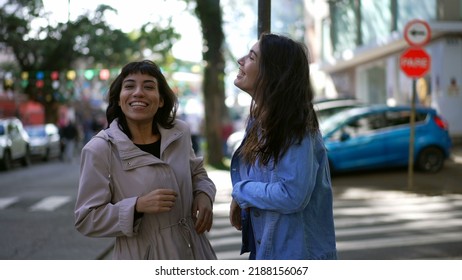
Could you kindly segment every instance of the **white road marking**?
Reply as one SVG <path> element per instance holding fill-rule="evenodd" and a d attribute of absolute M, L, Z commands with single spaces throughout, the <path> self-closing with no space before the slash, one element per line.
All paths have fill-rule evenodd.
<path fill-rule="evenodd" d="M 340 252 L 345 251 L 350 251 L 376 249 L 382 248 L 399 247 L 407 246 L 426 245 L 442 243 L 455 242 L 460 242 L 462 239 L 460 232 L 451 232 L 447 233 L 437 233 L 429 235 L 415 236 L 403 236 L 388 238 L 382 238 L 366 239 L 354 241 L 337 241 L 337 248 Z"/>
<path fill-rule="evenodd" d="M 17 197 L 8 197 L 4 198 L 0 198 L 0 210 L 5 209 L 11 205 L 17 202 L 20 199 Z"/>
<path fill-rule="evenodd" d="M 43 199 L 29 208 L 30 211 L 52 211 L 57 208 L 67 203 L 71 200 L 71 196 L 51 196 Z"/>

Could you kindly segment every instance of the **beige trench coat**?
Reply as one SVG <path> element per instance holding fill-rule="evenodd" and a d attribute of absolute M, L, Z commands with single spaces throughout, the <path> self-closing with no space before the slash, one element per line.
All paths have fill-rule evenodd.
<path fill-rule="evenodd" d="M 113 259 L 216 259 L 216 255 L 205 234 L 197 235 L 192 218 L 193 193 L 204 192 L 214 201 L 216 190 L 214 183 L 210 180 L 203 166 L 202 158 L 195 157 L 191 144 L 189 129 L 183 121 L 178 120 L 172 129 L 159 128 L 161 135 L 161 155 L 160 159 L 139 149 L 118 127 L 117 119 L 111 123 L 109 128 L 100 132 L 87 143 L 81 153 L 80 181 L 75 209 L 75 226 L 78 231 L 87 236 L 94 237 L 116 237 Z M 149 193 L 157 188 L 170 188 L 179 193 L 175 205 L 170 212 L 155 214 L 145 214 L 135 221 L 134 212 L 137 197 Z"/>

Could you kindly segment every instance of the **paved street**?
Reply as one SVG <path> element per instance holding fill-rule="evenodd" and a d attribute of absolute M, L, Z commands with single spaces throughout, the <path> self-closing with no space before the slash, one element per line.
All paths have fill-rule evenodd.
<path fill-rule="evenodd" d="M 334 195 L 334 209 L 339 259 L 460 259 L 462 248 L 462 187 L 462 154 L 459 149 L 439 174 L 429 174 L 415 173 L 415 181 L 418 185 L 411 189 L 407 187 L 407 169 L 366 172 L 337 176 L 333 177 Z M 35 163 L 26 169 L 20 167 L 8 172 L 0 173 L 0 223 L 2 230 L 0 234 L 0 259 L 111 259 L 112 239 L 87 238 L 76 232 L 73 226 L 73 210 L 78 179 L 78 162 L 64 164 L 58 161 L 47 163 Z M 228 216 L 231 187 L 228 171 L 209 170 L 209 175 L 217 186 L 217 195 L 214 210 L 215 214 L 214 225 L 209 235 L 212 244 L 216 250 L 219 259 L 246 259 L 247 255 L 239 256 L 240 240 L 240 233 L 230 226 Z"/>

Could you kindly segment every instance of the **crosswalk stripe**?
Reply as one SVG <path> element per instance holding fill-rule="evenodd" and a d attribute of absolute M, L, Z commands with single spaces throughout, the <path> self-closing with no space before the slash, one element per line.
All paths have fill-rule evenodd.
<path fill-rule="evenodd" d="M 240 236 L 240 232 L 236 229 L 230 225 L 229 221 L 227 221 L 227 227 L 217 227 L 217 225 L 214 225 L 212 229 L 209 233 L 209 235 L 211 238 L 215 238 L 226 237 L 224 236 L 239 234 Z"/>
<path fill-rule="evenodd" d="M 17 202 L 20 199 L 17 197 L 8 197 L 4 198 L 0 198 L 0 210 L 5 209 L 11 205 Z"/>
<path fill-rule="evenodd" d="M 28 209 L 31 211 L 52 211 L 57 208 L 67 203 L 71 200 L 71 196 L 51 196 L 45 198 L 33 205 Z"/>
<path fill-rule="evenodd" d="M 228 217 L 230 209 L 230 205 L 229 202 L 227 203 L 215 203 L 213 207 L 214 216 L 215 215 L 225 216 Z"/>
<path fill-rule="evenodd" d="M 344 210 L 346 211 L 350 209 L 355 209 L 359 210 L 364 209 L 369 209 L 373 208 L 375 210 L 380 210 L 389 212 L 391 206 L 394 210 L 399 210 L 403 209 L 403 210 L 419 208 L 419 209 L 439 208 L 443 207 L 447 208 L 448 205 L 446 205 L 447 201 L 443 200 L 435 201 L 437 200 L 430 200 L 424 199 L 416 200 L 412 201 L 411 199 L 396 200 L 392 201 L 380 200 L 375 199 L 373 200 L 369 200 L 373 203 L 365 203 L 359 204 L 356 200 L 353 205 L 349 207 L 346 205 L 334 205 L 341 208 L 338 210 Z"/>
<path fill-rule="evenodd" d="M 335 217 L 334 219 L 335 227 L 338 229 L 343 228 L 360 227 L 369 226 L 367 225 L 376 226 L 379 224 L 388 223 L 400 223 L 402 224 L 414 220 L 423 219 L 427 220 L 431 220 L 435 222 L 439 220 L 458 219 L 462 219 L 462 212 L 448 212 L 416 213 L 391 213 L 387 214 L 379 215 L 376 214 L 368 216 L 365 214 L 361 216 L 351 217 Z"/>
<path fill-rule="evenodd" d="M 244 260 L 248 259 L 249 254 L 248 253 L 241 255 L 240 254 L 240 246 L 237 250 L 227 251 L 216 252 L 217 258 L 219 260 Z"/>
<path fill-rule="evenodd" d="M 402 232 L 405 230 L 417 230 L 422 229 L 441 230 L 445 229 L 446 230 L 455 227 L 462 227 L 462 219 L 444 219 L 444 223 L 439 223 L 435 226 L 435 220 L 430 221 L 428 220 L 412 221 L 391 225 L 376 225 L 364 227 L 338 228 L 336 228 L 336 234 L 337 238 L 342 238 L 352 236 L 356 236 L 361 235 L 383 233 Z M 462 241 L 462 235 L 461 238 Z"/>
<path fill-rule="evenodd" d="M 340 251 L 349 251 L 364 250 L 395 247 L 406 246 L 425 245 L 452 242 L 460 242 L 462 239 L 460 232 L 451 232 L 449 233 L 434 233 L 430 235 L 420 236 L 405 236 L 393 237 L 381 238 L 365 239 L 354 241 L 337 241 L 337 249 Z"/>
<path fill-rule="evenodd" d="M 239 236 L 230 237 L 222 238 L 210 238 L 210 243 L 215 247 L 233 244 L 239 244 L 238 248 L 240 245 L 242 239 L 239 232 Z"/>
<path fill-rule="evenodd" d="M 384 202 L 388 204 L 415 203 L 423 203 L 433 201 L 442 201 L 459 200 L 462 198 L 462 194 L 447 194 L 443 196 L 428 196 L 420 195 L 415 193 L 411 193 L 400 191 L 393 191 L 379 190 L 358 188 L 350 187 L 340 194 L 335 197 L 334 201 L 334 205 L 338 205 L 343 203 L 356 202 L 359 200 L 367 200 L 365 201 L 373 200 L 377 202 L 377 203 Z"/>

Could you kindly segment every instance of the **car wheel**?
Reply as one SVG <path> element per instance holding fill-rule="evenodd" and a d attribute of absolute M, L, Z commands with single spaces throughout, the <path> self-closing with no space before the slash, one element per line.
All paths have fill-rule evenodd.
<path fill-rule="evenodd" d="M 30 152 L 29 147 L 28 148 L 27 146 L 26 153 L 22 159 L 21 160 L 21 165 L 25 167 L 30 165 L 31 163 Z"/>
<path fill-rule="evenodd" d="M 4 152 L 4 156 L 2 160 L 0 162 L 0 169 L 5 171 L 10 170 L 12 166 L 12 162 L 11 155 L 9 150 L 5 150 Z"/>
<path fill-rule="evenodd" d="M 432 173 L 440 171 L 443 167 L 445 158 L 444 153 L 442 150 L 436 147 L 427 147 L 422 150 L 417 157 L 416 166 L 419 170 Z"/>

